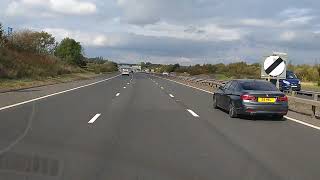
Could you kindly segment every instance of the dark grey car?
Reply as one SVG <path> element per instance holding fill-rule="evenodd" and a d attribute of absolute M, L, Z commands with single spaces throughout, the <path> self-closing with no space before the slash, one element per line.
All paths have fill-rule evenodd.
<path fill-rule="evenodd" d="M 213 104 L 214 108 L 221 108 L 227 110 L 229 113 L 230 117 L 234 118 L 240 115 L 271 115 L 278 119 L 282 119 L 284 115 L 286 115 L 288 111 L 288 99 L 286 95 L 280 91 L 271 83 L 267 81 L 261 80 L 233 80 L 228 82 L 223 86 L 222 86 L 214 93 L 213 98 Z"/>

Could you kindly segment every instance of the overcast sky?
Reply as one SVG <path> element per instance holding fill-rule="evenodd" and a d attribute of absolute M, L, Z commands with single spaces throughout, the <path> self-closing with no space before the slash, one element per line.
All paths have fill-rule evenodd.
<path fill-rule="evenodd" d="M 118 62 L 139 62 L 144 59 L 156 63 L 178 63 L 185 64 L 229 62 L 244 60 L 251 63 L 261 61 L 262 57 L 276 51 L 288 52 L 290 61 L 299 64 L 320 62 L 320 21 L 319 16 L 320 0 L 304 0 L 296 1 L 284 0 L 280 1 L 276 0 L 0 0 L 0 20 L 6 27 L 10 26 L 17 30 L 25 29 L 44 30 L 52 34 L 59 40 L 67 36 L 77 39 L 85 48 L 86 56 L 101 56 L 112 59 Z"/>

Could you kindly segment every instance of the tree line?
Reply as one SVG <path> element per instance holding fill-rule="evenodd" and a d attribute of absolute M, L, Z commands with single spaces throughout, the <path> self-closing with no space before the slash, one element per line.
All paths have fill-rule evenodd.
<path fill-rule="evenodd" d="M 245 62 L 238 62 L 227 64 L 220 63 L 218 64 L 204 64 L 202 65 L 198 64 L 190 66 L 182 66 L 179 64 L 171 64 L 167 65 L 155 64 L 148 62 L 146 63 L 144 62 L 140 64 L 144 68 L 154 69 L 158 72 L 162 73 L 163 72 L 168 72 L 183 73 L 191 75 L 209 74 L 220 75 L 226 78 L 243 78 L 258 79 L 260 78 L 261 68 L 259 63 L 249 64 Z M 303 81 L 318 82 L 320 78 L 320 65 L 316 64 L 313 65 L 303 64 L 298 65 L 288 64 L 287 69 L 292 71 Z"/>
<path fill-rule="evenodd" d="M 59 42 L 56 39 L 52 34 L 44 31 L 23 30 L 14 32 L 10 35 L 5 34 L 2 24 L 0 22 L 0 78 L 28 78 L 39 77 L 54 76 L 77 72 L 84 72 L 88 70 L 91 70 L 97 73 L 112 71 L 117 71 L 117 64 L 111 61 L 108 61 L 100 58 L 97 62 L 95 58 L 88 58 L 84 56 L 84 49 L 81 44 L 74 39 L 67 37 Z"/>

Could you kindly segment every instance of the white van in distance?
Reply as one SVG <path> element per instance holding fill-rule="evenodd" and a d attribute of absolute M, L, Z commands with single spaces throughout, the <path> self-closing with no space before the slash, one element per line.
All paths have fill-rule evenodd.
<path fill-rule="evenodd" d="M 122 75 L 128 75 L 129 77 L 130 73 L 129 69 L 123 69 L 122 71 Z"/>

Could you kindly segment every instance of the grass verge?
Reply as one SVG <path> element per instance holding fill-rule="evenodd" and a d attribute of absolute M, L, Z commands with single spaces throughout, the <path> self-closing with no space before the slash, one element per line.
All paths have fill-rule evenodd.
<path fill-rule="evenodd" d="M 81 73 L 75 73 L 62 75 L 51 78 L 35 79 L 27 79 L 29 78 L 16 80 L 8 79 L 0 79 L 0 92 L 12 91 L 21 89 L 25 89 L 29 88 L 42 86 L 56 84 L 70 82 L 80 80 L 85 80 L 94 78 L 100 75 L 92 72 L 85 72 Z"/>
<path fill-rule="evenodd" d="M 320 86 L 316 85 L 318 84 L 314 82 L 302 82 L 302 90 L 315 91 L 320 91 Z"/>

